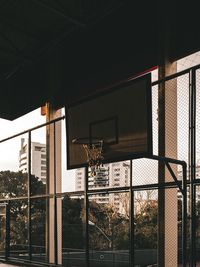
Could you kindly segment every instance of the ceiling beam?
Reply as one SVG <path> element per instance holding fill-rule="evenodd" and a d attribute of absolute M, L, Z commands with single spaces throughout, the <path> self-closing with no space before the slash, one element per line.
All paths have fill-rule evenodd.
<path fill-rule="evenodd" d="M 37 36 L 30 31 L 26 30 L 23 28 L 19 26 L 20 25 L 15 23 L 17 22 L 13 22 L 13 23 L 7 20 L 5 17 L 1 16 L 1 13 L 0 16 L 0 23 L 5 25 L 6 27 L 6 25 L 10 28 L 18 31 L 18 32 L 23 34 L 29 37 L 34 40 L 41 42 L 42 41 L 40 37 L 38 36 Z"/>
<path fill-rule="evenodd" d="M 18 56 L 18 57 L 27 62 L 30 62 L 31 60 L 31 58 L 29 58 L 23 55 L 23 52 L 16 46 L 12 40 L 9 39 L 11 38 L 9 38 L 1 31 L 0 30 L 0 35 L 8 44 L 11 48 L 11 49 L 15 51 Z"/>
<path fill-rule="evenodd" d="M 38 0 L 31 0 L 34 2 L 41 6 L 42 6 L 47 9 L 53 12 L 61 17 L 65 18 L 67 20 L 71 23 L 82 28 L 85 28 L 86 25 L 83 23 L 77 20 L 72 18 L 64 13 L 62 11 L 52 7 L 43 2 L 44 1 Z"/>

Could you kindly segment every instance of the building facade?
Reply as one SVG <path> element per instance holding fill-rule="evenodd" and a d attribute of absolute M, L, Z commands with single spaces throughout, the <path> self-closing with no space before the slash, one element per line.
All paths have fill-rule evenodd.
<path fill-rule="evenodd" d="M 124 187 L 129 186 L 130 174 L 130 165 L 129 161 L 125 161 L 121 162 L 117 162 L 108 164 L 104 164 L 96 174 L 94 177 L 89 175 L 88 182 L 88 189 L 101 189 L 117 187 Z M 119 193 L 110 194 L 106 193 L 98 193 L 98 194 L 90 196 L 90 201 L 94 201 L 100 204 L 107 204 L 111 205 L 119 212 L 123 213 L 124 208 L 124 204 L 121 197 Z M 84 185 L 85 169 L 77 169 L 75 175 L 75 191 L 84 191 Z M 127 200 L 126 203 L 127 206 Z"/>
<path fill-rule="evenodd" d="M 31 142 L 31 153 L 30 151 L 31 159 L 31 174 L 36 176 L 37 177 L 44 183 L 46 183 L 46 144 L 44 144 L 37 142 Z M 19 171 L 26 173 L 28 172 L 28 154 L 29 156 L 28 149 L 28 145 L 25 139 L 23 137 L 21 140 L 21 147 L 19 153 Z"/>

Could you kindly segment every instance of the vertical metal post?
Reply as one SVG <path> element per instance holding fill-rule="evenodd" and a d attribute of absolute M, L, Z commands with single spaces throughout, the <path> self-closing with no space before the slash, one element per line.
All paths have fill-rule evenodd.
<path fill-rule="evenodd" d="M 53 123 L 54 131 L 54 135 L 53 140 L 54 146 L 54 240 L 55 244 L 54 248 L 55 262 L 56 266 L 58 263 L 58 246 L 57 229 L 57 200 L 56 193 L 57 189 L 56 184 L 57 180 L 56 173 L 56 131 L 55 122 Z"/>
<path fill-rule="evenodd" d="M 132 167 L 133 168 L 132 160 L 130 160 L 130 189 L 129 194 L 130 192 L 129 201 L 129 227 L 130 239 L 129 237 L 130 242 L 129 247 L 130 245 L 130 267 L 133 267 L 134 265 L 134 195 L 132 183 L 133 182 L 132 177 L 133 171 Z"/>
<path fill-rule="evenodd" d="M 183 193 L 182 210 L 182 266 L 185 267 L 186 267 L 187 263 L 187 165 L 185 164 L 182 165 L 183 177 L 182 183 Z"/>
<path fill-rule="evenodd" d="M 28 134 L 28 178 L 27 176 L 28 182 L 27 180 L 28 188 L 28 220 L 28 249 L 29 259 L 31 262 L 32 258 L 32 249 L 31 232 L 31 198 L 30 200 L 31 192 L 31 131 L 29 131 Z"/>
<path fill-rule="evenodd" d="M 50 161 L 49 157 L 50 149 L 50 125 L 47 125 L 46 128 L 46 164 L 47 168 L 46 185 L 46 195 L 49 195 L 50 191 L 49 188 L 50 188 L 49 184 L 50 178 L 50 169 L 49 171 Z M 50 201 L 49 196 L 46 200 L 46 215 L 45 232 L 46 236 L 45 240 L 46 252 L 46 262 L 49 262 L 49 245 L 50 241 L 49 234 L 49 217 L 50 219 L 49 212 L 49 203 Z M 46 121 L 48 122 L 50 121 L 49 108 L 49 103 L 46 103 Z"/>
<path fill-rule="evenodd" d="M 157 258 L 158 266 L 165 266 L 165 189 L 159 187 L 158 192 L 158 254 Z M 160 84 L 159 90 L 158 95 L 159 93 L 159 99 L 158 103 L 159 111 L 158 117 L 159 121 L 158 130 L 159 134 L 158 138 L 159 156 L 164 157 L 165 157 L 165 84 Z M 165 180 L 165 163 L 159 160 L 158 165 L 158 184 L 164 184 Z M 160 74 L 161 78 L 165 76 L 165 72 L 164 67 L 160 67 Z"/>
<path fill-rule="evenodd" d="M 190 219 L 191 217 L 190 231 L 191 237 L 190 235 L 191 251 L 191 255 L 190 259 L 191 267 L 195 266 L 196 264 L 196 248 L 195 237 L 196 235 L 195 230 L 196 232 L 195 225 L 196 225 L 195 220 L 195 213 L 196 205 L 194 187 L 194 183 L 196 176 L 196 123 L 196 70 L 194 69 L 193 68 L 189 74 L 190 80 L 190 112 L 189 116 L 190 116 L 189 120 L 190 132 L 189 134 L 190 138 L 190 156 L 189 154 L 190 168 L 191 172 L 190 173 L 190 179 L 191 183 L 190 188 Z"/>
<path fill-rule="evenodd" d="M 89 256 L 90 256 L 89 251 L 89 227 L 88 223 L 89 219 L 89 214 L 88 210 L 89 206 L 88 193 L 88 167 L 85 167 L 85 187 L 84 202 L 85 218 L 85 255 L 86 267 L 89 267 L 90 263 Z"/>
<path fill-rule="evenodd" d="M 6 213 L 6 237 L 5 252 L 5 258 L 7 261 L 10 255 L 10 202 L 9 200 L 6 206 L 5 205 Z"/>

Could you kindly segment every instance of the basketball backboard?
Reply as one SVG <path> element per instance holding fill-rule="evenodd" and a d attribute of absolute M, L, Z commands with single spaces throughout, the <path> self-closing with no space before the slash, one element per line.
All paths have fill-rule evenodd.
<path fill-rule="evenodd" d="M 68 162 L 67 167 L 69 169 L 87 166 L 88 163 L 86 154 L 82 144 L 74 144 L 72 140 L 79 138 L 87 139 L 89 144 L 92 144 L 97 138 L 103 141 L 103 162 L 105 163 L 125 160 L 138 157 L 140 155 L 148 156 L 152 154 L 152 114 L 151 91 L 151 74 L 148 74 L 141 77 L 128 81 L 123 82 L 98 94 L 91 96 L 68 107 L 66 107 L 66 117 Z"/>

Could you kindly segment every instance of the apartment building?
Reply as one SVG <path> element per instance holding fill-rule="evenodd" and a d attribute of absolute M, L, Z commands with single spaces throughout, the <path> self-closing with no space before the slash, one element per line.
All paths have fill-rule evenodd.
<path fill-rule="evenodd" d="M 89 175 L 88 182 L 88 190 L 97 189 L 102 189 L 114 187 L 120 187 L 129 186 L 130 174 L 130 165 L 129 161 L 125 161 L 121 162 L 117 162 L 108 164 L 104 164 L 96 174 L 94 177 Z M 116 210 L 121 212 L 125 209 L 124 205 L 127 205 L 127 195 L 124 203 L 122 196 L 118 193 L 98 193 L 90 197 L 90 201 L 94 201 L 98 203 L 105 204 L 109 204 L 114 206 Z M 75 179 L 75 191 L 80 191 L 84 190 L 84 185 L 85 169 L 81 168 L 76 170 Z"/>
<path fill-rule="evenodd" d="M 31 142 L 31 149 L 30 153 L 31 157 L 31 174 L 36 176 L 37 177 L 44 183 L 46 183 L 46 144 L 44 144 L 37 142 Z M 28 154 L 29 156 L 28 149 L 28 143 L 23 137 L 21 140 L 21 147 L 19 153 L 19 170 L 23 172 L 28 172 Z"/>

